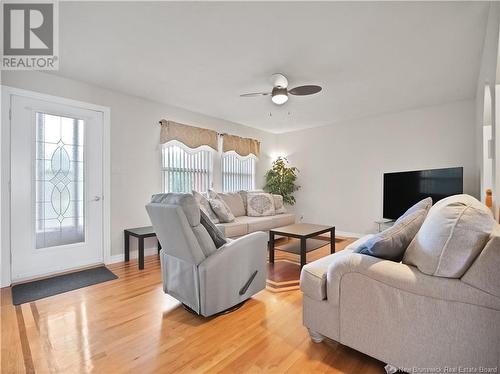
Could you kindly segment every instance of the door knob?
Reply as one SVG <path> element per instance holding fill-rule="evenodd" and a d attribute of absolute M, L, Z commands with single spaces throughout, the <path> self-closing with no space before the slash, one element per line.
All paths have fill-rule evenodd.
<path fill-rule="evenodd" d="M 96 202 L 101 200 L 101 197 L 99 196 L 95 196 L 93 200 L 93 201 L 97 201 Z"/>

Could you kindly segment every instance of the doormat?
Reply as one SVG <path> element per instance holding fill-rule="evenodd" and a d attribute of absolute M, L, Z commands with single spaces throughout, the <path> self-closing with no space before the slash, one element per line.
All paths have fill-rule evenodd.
<path fill-rule="evenodd" d="M 119 278 L 106 267 L 103 266 L 94 268 L 52 277 L 16 285 L 12 287 L 12 297 L 14 305 L 18 305 L 78 289 L 88 286 Z"/>

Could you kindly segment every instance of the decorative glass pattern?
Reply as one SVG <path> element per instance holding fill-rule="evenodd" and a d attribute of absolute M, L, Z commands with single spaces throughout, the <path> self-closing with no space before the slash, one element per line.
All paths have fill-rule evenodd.
<path fill-rule="evenodd" d="M 85 240 L 84 219 L 84 125 L 84 120 L 36 112 L 35 117 L 36 124 L 35 183 L 35 203 L 36 249 L 82 242 Z"/>

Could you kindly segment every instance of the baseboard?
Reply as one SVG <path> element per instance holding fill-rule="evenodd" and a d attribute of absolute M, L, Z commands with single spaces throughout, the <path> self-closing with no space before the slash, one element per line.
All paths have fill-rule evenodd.
<path fill-rule="evenodd" d="M 124 255 L 123 253 L 121 254 L 113 255 L 108 258 L 106 262 L 106 264 L 111 264 L 124 261 Z M 144 252 L 145 252 L 144 255 L 147 256 L 155 255 L 158 253 L 158 249 L 155 247 L 151 247 L 153 248 L 146 248 Z M 137 250 L 135 251 L 131 251 L 130 254 L 130 259 L 134 259 L 138 258 L 138 252 Z"/>

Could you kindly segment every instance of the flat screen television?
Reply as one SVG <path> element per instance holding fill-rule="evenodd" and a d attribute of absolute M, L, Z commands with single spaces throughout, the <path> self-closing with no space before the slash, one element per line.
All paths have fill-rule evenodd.
<path fill-rule="evenodd" d="M 446 197 L 457 194 L 463 194 L 463 167 L 452 168 L 386 173 L 384 174 L 383 189 L 383 217 L 387 219 L 396 219 L 400 216 L 410 207 L 424 198 L 431 197 L 434 203 Z"/>

